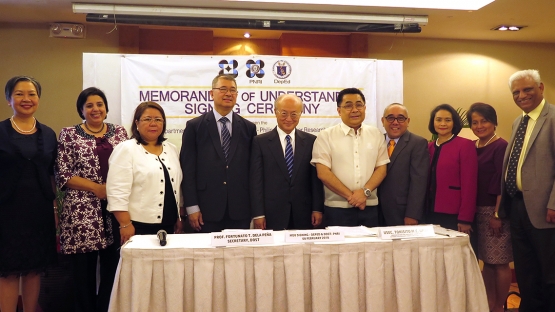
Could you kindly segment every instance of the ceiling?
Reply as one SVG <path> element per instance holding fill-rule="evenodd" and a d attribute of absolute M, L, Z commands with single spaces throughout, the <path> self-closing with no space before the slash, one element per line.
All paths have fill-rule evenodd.
<path fill-rule="evenodd" d="M 237 1 L 207 0 L 104 0 L 96 1 L 92 0 L 88 3 L 134 4 L 149 5 L 156 1 L 156 5 L 173 6 L 246 9 L 263 9 L 283 11 L 292 11 L 327 12 L 383 14 L 418 15 L 428 15 L 428 24 L 422 27 L 422 32 L 418 34 L 405 34 L 405 36 L 424 38 L 464 39 L 503 41 L 555 43 L 555 33 L 552 29 L 552 19 L 555 14 L 555 6 L 552 0 L 496 0 L 492 3 L 476 11 L 466 11 L 427 9 L 387 8 L 383 7 L 375 8 L 356 6 L 304 5 L 269 3 L 258 3 Z M 87 24 L 84 14 L 74 14 L 72 10 L 72 0 L 0 0 L 0 23 L 44 23 L 46 28 L 50 22 L 75 22 Z M 279 38 L 282 32 L 267 30 L 249 30 L 254 39 L 270 39 Z M 214 37 L 242 37 L 243 30 L 214 29 Z M 493 31 L 489 29 L 502 24 L 510 24 L 527 27 L 517 32 L 507 32 Z"/>

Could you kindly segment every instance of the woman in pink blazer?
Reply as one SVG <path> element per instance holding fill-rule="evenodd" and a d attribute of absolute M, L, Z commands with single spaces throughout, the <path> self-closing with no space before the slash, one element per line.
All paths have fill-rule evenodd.
<path fill-rule="evenodd" d="M 463 126 L 461 118 L 453 107 L 448 104 L 441 104 L 432 110 L 428 127 L 431 133 L 436 134 L 438 138 L 434 141 L 430 142 L 428 146 L 431 161 L 428 185 L 426 219 L 426 223 L 438 224 L 443 227 L 470 234 L 472 224 L 476 210 L 477 178 L 477 154 L 473 142 L 467 139 L 457 136 Z"/>

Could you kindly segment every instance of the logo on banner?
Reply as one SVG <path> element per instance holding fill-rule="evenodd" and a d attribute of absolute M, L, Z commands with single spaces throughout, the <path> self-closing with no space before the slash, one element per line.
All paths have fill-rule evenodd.
<path fill-rule="evenodd" d="M 285 79 L 289 77 L 291 73 L 291 66 L 287 61 L 283 60 L 278 60 L 273 66 L 273 72 L 276 77 L 280 79 Z"/>
<path fill-rule="evenodd" d="M 233 76 L 235 79 L 238 75 L 238 70 L 237 72 L 238 62 L 235 60 L 222 60 L 219 62 L 219 66 L 221 69 L 218 74 L 234 75 Z"/>
<path fill-rule="evenodd" d="M 255 78 L 255 77 L 259 78 L 263 78 L 265 74 L 264 69 L 263 71 L 264 64 L 265 66 L 264 61 L 260 60 L 255 60 L 249 59 L 246 63 L 246 65 L 248 69 L 246 72 L 247 77 L 251 78 Z"/>

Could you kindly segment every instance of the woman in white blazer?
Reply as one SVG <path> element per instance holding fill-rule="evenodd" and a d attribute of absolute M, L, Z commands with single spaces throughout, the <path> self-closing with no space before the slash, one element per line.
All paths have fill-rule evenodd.
<path fill-rule="evenodd" d="M 155 234 L 162 229 L 169 233 L 182 233 L 180 206 L 182 173 L 179 161 L 179 153 L 174 144 L 165 141 L 164 134 L 166 129 L 165 114 L 162 107 L 154 102 L 143 102 L 136 109 L 134 115 L 131 139 L 118 145 L 114 150 L 110 158 L 107 185 L 108 210 L 113 213 L 118 221 L 122 245 L 133 235 L 150 234 Z"/>

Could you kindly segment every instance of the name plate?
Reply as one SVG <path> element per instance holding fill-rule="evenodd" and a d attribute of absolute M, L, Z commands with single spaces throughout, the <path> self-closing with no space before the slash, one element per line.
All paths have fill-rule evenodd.
<path fill-rule="evenodd" d="M 383 227 L 379 228 L 379 237 L 382 239 L 397 239 L 410 238 L 427 237 L 431 237 L 435 236 L 434 229 L 432 223 L 427 225 L 419 225 L 403 226 Z"/>
<path fill-rule="evenodd" d="M 215 247 L 232 246 L 254 245 L 265 244 L 274 244 L 274 235 L 272 230 L 241 230 L 239 231 L 235 231 L 215 232 L 211 233 L 211 246 Z"/>
<path fill-rule="evenodd" d="M 343 241 L 345 240 L 344 233 L 340 231 L 328 230 L 295 230 L 293 231 L 286 231 L 285 236 L 285 242 L 294 243 L 326 242 Z"/>

